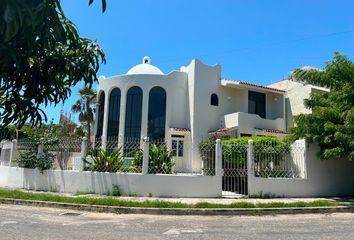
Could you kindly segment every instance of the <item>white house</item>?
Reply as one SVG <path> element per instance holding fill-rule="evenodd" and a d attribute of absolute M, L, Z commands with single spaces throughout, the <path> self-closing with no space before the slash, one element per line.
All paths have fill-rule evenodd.
<path fill-rule="evenodd" d="M 96 138 L 102 138 L 104 147 L 107 139 L 118 138 L 118 146 L 124 146 L 124 142 L 130 139 L 140 139 L 146 136 L 152 141 L 159 139 L 164 139 L 171 146 L 176 149 L 177 156 L 182 162 L 184 158 L 194 159 L 191 168 L 195 171 L 201 170 L 201 163 L 198 159 L 198 150 L 190 150 L 190 146 L 196 146 L 204 139 L 209 138 L 210 134 L 227 134 L 233 137 L 261 135 L 283 135 L 286 131 L 285 91 L 277 88 L 263 86 L 236 80 L 221 79 L 221 65 L 207 65 L 196 59 L 192 60 L 188 66 L 181 67 L 179 71 L 175 71 L 165 74 L 158 68 L 152 65 L 149 57 L 144 57 L 143 62 L 133 67 L 125 74 L 109 77 L 100 77 L 98 87 L 98 98 L 96 129 Z"/>

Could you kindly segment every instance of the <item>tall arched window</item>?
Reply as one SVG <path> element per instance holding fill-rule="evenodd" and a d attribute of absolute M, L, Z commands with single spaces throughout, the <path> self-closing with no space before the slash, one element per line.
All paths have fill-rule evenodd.
<path fill-rule="evenodd" d="M 141 130 L 142 107 L 142 103 L 143 93 L 141 88 L 136 86 L 130 88 L 127 93 L 126 111 L 125 122 L 125 138 L 140 138 Z"/>
<path fill-rule="evenodd" d="M 96 138 L 100 138 L 102 136 L 103 130 L 103 124 L 104 114 L 105 96 L 105 92 L 104 94 L 103 90 L 99 96 L 97 116 L 97 125 L 96 134 Z"/>
<path fill-rule="evenodd" d="M 121 96 L 121 92 L 119 88 L 115 88 L 110 92 L 109 105 L 108 128 L 107 132 L 108 138 L 113 137 L 118 137 L 119 131 L 119 126 L 120 110 Z"/>
<path fill-rule="evenodd" d="M 214 93 L 211 95 L 210 102 L 210 104 L 213 106 L 218 106 L 219 104 L 218 95 Z"/>
<path fill-rule="evenodd" d="M 165 137 L 165 132 L 166 110 L 166 92 L 163 88 L 159 87 L 155 87 L 150 90 L 149 96 L 148 117 L 148 135 L 150 139 L 164 139 Z"/>

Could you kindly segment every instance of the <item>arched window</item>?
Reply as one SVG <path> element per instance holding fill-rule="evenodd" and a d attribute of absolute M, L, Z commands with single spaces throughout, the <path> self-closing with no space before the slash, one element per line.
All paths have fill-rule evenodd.
<path fill-rule="evenodd" d="M 218 106 L 219 104 L 218 95 L 214 93 L 211 95 L 210 102 L 210 104 L 213 106 Z"/>
<path fill-rule="evenodd" d="M 107 132 L 108 138 L 113 137 L 118 137 L 119 131 L 119 126 L 120 110 L 121 96 L 121 92 L 119 88 L 115 88 L 110 92 L 109 105 L 108 128 Z"/>
<path fill-rule="evenodd" d="M 165 132 L 166 110 L 166 92 L 163 88 L 159 87 L 155 87 L 150 90 L 149 96 L 148 117 L 148 135 L 150 139 L 164 139 L 165 137 Z"/>
<path fill-rule="evenodd" d="M 125 122 L 125 138 L 140 138 L 141 133 L 141 129 L 142 107 L 142 102 L 143 94 L 142 89 L 136 86 L 131 88 L 130 88 L 127 93 L 126 111 Z"/>
<path fill-rule="evenodd" d="M 105 98 L 105 94 L 103 91 L 99 96 L 97 116 L 97 125 L 96 134 L 96 138 L 100 138 L 102 136 L 103 130 L 103 126 L 104 112 Z"/>

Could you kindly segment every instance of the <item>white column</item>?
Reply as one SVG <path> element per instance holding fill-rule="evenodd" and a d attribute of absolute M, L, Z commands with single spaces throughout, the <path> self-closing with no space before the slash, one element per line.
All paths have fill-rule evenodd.
<path fill-rule="evenodd" d="M 0 158 L 0 163 L 2 166 L 4 159 L 5 153 L 4 146 L 3 146 L 5 141 L 3 139 L 0 143 L 1 147 Z"/>
<path fill-rule="evenodd" d="M 219 139 L 216 140 L 215 151 L 215 176 L 221 176 L 223 175 L 222 168 L 222 147 L 221 140 Z"/>
<path fill-rule="evenodd" d="M 44 154 L 44 146 L 43 141 L 44 143 L 44 138 L 41 138 L 40 140 L 40 144 L 38 146 L 38 150 L 37 155 L 39 156 Z"/>
<path fill-rule="evenodd" d="M 96 139 L 97 130 L 98 124 L 98 116 L 100 103 L 99 105 L 98 101 L 95 105 L 96 117 L 94 125 L 94 135 L 93 133 L 94 137 L 93 142 L 95 145 Z"/>
<path fill-rule="evenodd" d="M 102 141 L 102 148 L 106 149 L 107 133 L 108 127 L 108 123 L 109 105 L 109 97 L 108 93 L 109 92 L 105 93 L 104 110 L 103 124 Z"/>
<path fill-rule="evenodd" d="M 142 170 L 142 174 L 146 174 L 148 173 L 149 157 L 149 139 L 148 137 L 144 137 L 143 142 L 142 140 L 143 148 L 142 146 L 143 152 L 143 157 Z"/>
<path fill-rule="evenodd" d="M 15 139 L 11 141 L 13 142 L 12 143 L 10 157 L 9 166 L 11 166 L 12 159 L 13 161 L 16 157 L 17 149 L 17 140 Z"/>
<path fill-rule="evenodd" d="M 81 163 L 78 168 L 78 169 L 75 170 L 83 171 L 85 167 L 86 161 L 85 163 L 86 159 L 88 146 L 88 141 L 87 137 L 83 137 L 82 139 L 81 148 L 81 159 L 80 163 Z"/>
<path fill-rule="evenodd" d="M 248 194 L 252 193 L 251 192 L 251 189 L 252 179 L 254 176 L 254 149 L 253 140 L 249 140 L 248 143 L 247 161 L 247 173 L 248 179 L 247 184 Z"/>
<path fill-rule="evenodd" d="M 148 114 L 149 96 L 149 91 L 146 91 L 146 89 L 143 89 L 143 93 L 142 108 L 141 128 L 141 136 L 148 136 Z"/>
<path fill-rule="evenodd" d="M 123 91 L 121 88 L 121 95 L 120 112 L 119 129 L 118 143 L 118 147 L 123 147 L 124 143 L 125 127 L 126 108 L 127 91 Z"/>
<path fill-rule="evenodd" d="M 284 124 L 283 128 L 284 127 L 283 131 L 287 132 L 288 131 L 287 126 L 287 120 L 286 105 L 286 99 L 285 94 L 282 95 L 283 99 L 283 116 Z"/>

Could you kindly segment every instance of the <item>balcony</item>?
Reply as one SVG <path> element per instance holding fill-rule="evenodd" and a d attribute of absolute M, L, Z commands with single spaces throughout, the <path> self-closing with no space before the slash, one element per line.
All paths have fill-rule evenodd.
<path fill-rule="evenodd" d="M 237 113 L 228 114 L 221 117 L 221 127 L 226 128 L 237 128 L 238 135 L 242 134 L 246 134 L 255 135 L 256 129 L 269 129 L 282 131 L 286 131 L 285 126 L 285 122 L 284 118 L 269 119 L 265 119 L 255 114 L 251 114 L 242 112 L 235 112 Z"/>

